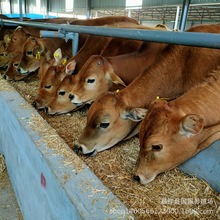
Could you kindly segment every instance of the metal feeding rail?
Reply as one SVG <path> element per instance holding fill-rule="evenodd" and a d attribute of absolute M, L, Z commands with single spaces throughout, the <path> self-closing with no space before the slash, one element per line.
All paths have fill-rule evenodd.
<path fill-rule="evenodd" d="M 51 30 L 58 30 L 58 34 L 54 34 L 54 37 L 61 37 L 67 38 L 70 34 L 69 40 L 74 38 L 73 42 L 73 48 L 78 44 L 78 40 L 76 36 L 70 33 L 81 33 L 94 35 L 98 35 L 112 37 L 117 37 L 121 38 L 138 40 L 165 43 L 177 44 L 191 46 L 200 47 L 215 48 L 220 49 L 220 34 L 209 33 L 187 32 L 158 31 L 152 30 L 133 29 L 113 28 L 102 27 L 92 26 L 84 26 L 65 24 L 56 24 L 36 22 L 31 22 L 13 21 L 5 19 L 0 19 L 0 25 L 16 25 L 29 26 Z M 42 32 L 43 37 L 49 37 L 49 33 Z M 74 53 L 75 55 L 76 51 L 75 49 Z"/>

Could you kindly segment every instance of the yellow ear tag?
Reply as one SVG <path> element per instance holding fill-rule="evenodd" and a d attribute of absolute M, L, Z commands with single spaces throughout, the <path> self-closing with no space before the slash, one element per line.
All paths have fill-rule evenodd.
<path fill-rule="evenodd" d="M 36 55 L 36 59 L 40 59 L 40 52 L 38 51 Z"/>
<path fill-rule="evenodd" d="M 169 101 L 171 99 L 169 98 L 161 98 L 158 96 L 157 95 L 156 99 L 160 99 Z"/>
<path fill-rule="evenodd" d="M 65 59 L 62 64 L 64 65 L 67 61 L 66 59 Z"/>
<path fill-rule="evenodd" d="M 116 92 L 117 94 L 119 91 L 119 89 L 117 89 Z"/>
<path fill-rule="evenodd" d="M 9 43 L 11 39 L 8 37 L 7 36 L 7 40 Z"/>
<path fill-rule="evenodd" d="M 59 57 L 59 54 L 57 53 L 55 53 L 55 57 Z"/>

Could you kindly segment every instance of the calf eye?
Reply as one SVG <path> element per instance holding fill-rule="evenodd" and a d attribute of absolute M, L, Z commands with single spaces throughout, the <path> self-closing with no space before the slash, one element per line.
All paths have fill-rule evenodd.
<path fill-rule="evenodd" d="M 100 126 L 102 128 L 106 128 L 111 124 L 109 123 L 101 123 Z"/>
<path fill-rule="evenodd" d="M 61 91 L 60 90 L 59 95 L 65 95 L 65 91 Z"/>
<path fill-rule="evenodd" d="M 89 79 L 88 78 L 87 83 L 94 83 L 95 81 L 95 79 Z"/>
<path fill-rule="evenodd" d="M 25 53 L 28 55 L 32 55 L 32 51 L 30 50 L 29 50 Z"/>
<path fill-rule="evenodd" d="M 152 150 L 155 151 L 159 151 L 163 149 L 163 145 L 159 144 L 160 145 L 152 145 Z"/>
<path fill-rule="evenodd" d="M 0 56 L 4 56 L 3 52 L 2 54 L 1 52 Z"/>
<path fill-rule="evenodd" d="M 47 85 L 46 84 L 45 89 L 50 89 L 51 87 L 51 85 Z"/>
<path fill-rule="evenodd" d="M 18 66 L 18 63 L 14 63 L 13 66 L 16 67 Z"/>
<path fill-rule="evenodd" d="M 18 40 L 16 39 L 18 38 L 13 38 L 14 41 Z"/>

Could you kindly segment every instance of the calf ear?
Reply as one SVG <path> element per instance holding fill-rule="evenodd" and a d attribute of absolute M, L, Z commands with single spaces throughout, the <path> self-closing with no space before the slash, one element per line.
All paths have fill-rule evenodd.
<path fill-rule="evenodd" d="M 76 61 L 74 60 L 70 62 L 66 65 L 65 73 L 66 71 L 66 75 L 67 74 L 71 75 L 73 72 L 76 66 Z"/>
<path fill-rule="evenodd" d="M 38 42 L 38 40 L 36 40 L 36 46 L 35 46 L 33 51 L 33 55 L 36 56 L 36 54 L 40 53 L 41 54 L 45 51 L 45 47 L 43 43 L 42 42 Z"/>
<path fill-rule="evenodd" d="M 10 34 L 5 34 L 4 37 L 4 41 L 6 45 L 6 46 L 10 43 L 11 39 L 9 35 Z"/>
<path fill-rule="evenodd" d="M 180 133 L 182 133 L 184 135 L 194 134 L 198 134 L 203 128 L 204 122 L 204 117 L 197 115 L 187 115 L 181 120 L 180 125 Z"/>
<path fill-rule="evenodd" d="M 109 72 L 111 73 L 107 73 L 106 76 L 107 79 L 112 81 L 114 84 L 120 84 L 124 86 L 125 87 L 126 87 L 125 83 L 122 81 L 120 77 L 113 72 Z"/>
<path fill-rule="evenodd" d="M 62 52 L 60 48 L 58 48 L 54 53 L 53 55 L 55 60 L 55 63 L 57 66 L 62 58 Z"/>
<path fill-rule="evenodd" d="M 132 109 L 128 112 L 123 113 L 121 116 L 123 119 L 129 119 L 133 121 L 139 121 L 143 120 L 144 116 L 145 117 L 147 110 L 148 109 L 142 108 L 134 108 Z"/>

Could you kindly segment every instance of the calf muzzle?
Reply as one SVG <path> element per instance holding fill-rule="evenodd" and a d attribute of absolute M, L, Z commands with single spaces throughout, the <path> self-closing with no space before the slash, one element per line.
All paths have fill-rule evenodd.
<path fill-rule="evenodd" d="M 48 107 L 46 105 L 44 108 L 44 111 L 47 115 L 48 113 Z"/>
<path fill-rule="evenodd" d="M 135 176 L 134 174 L 133 179 L 140 183 L 140 177 L 139 176 Z"/>
<path fill-rule="evenodd" d="M 37 105 L 35 101 L 32 103 L 32 106 L 35 108 L 37 108 Z"/>
<path fill-rule="evenodd" d="M 82 147 L 77 145 L 75 145 L 74 148 L 77 152 L 81 151 L 82 153 Z"/>
<path fill-rule="evenodd" d="M 74 98 L 74 95 L 70 94 L 69 93 L 69 98 L 71 102 Z"/>

